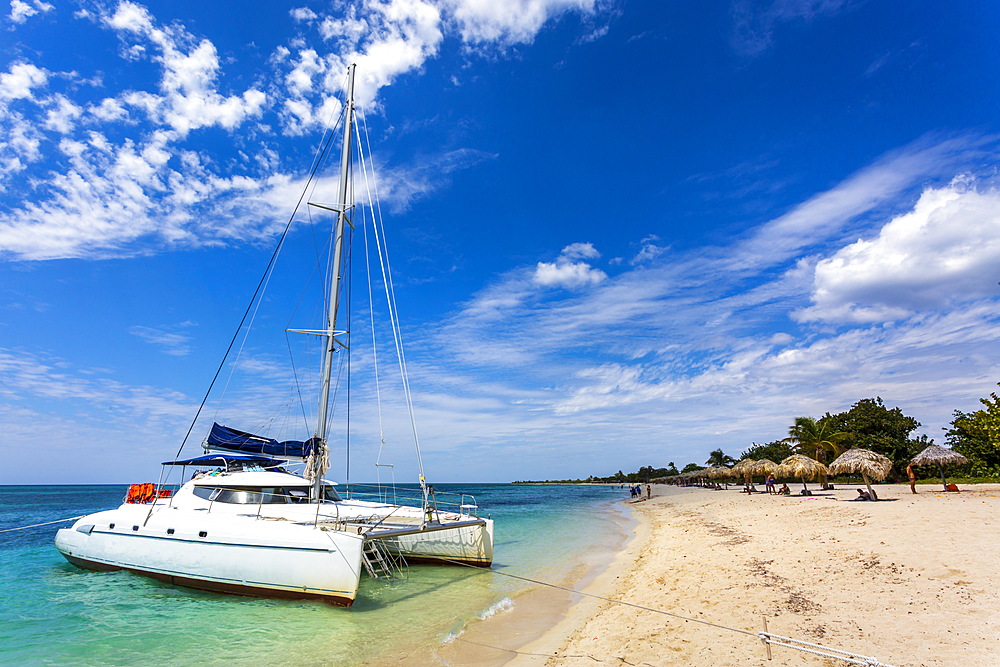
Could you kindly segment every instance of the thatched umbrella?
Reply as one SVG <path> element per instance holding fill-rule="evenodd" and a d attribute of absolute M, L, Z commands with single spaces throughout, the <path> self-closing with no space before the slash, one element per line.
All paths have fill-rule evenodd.
<path fill-rule="evenodd" d="M 892 462 L 885 456 L 865 449 L 853 448 L 841 455 L 828 466 L 829 474 L 861 474 L 872 498 L 876 497 L 869 483 L 869 477 L 881 482 L 887 477 L 892 467 Z"/>
<path fill-rule="evenodd" d="M 793 454 L 782 461 L 778 469 L 779 476 L 787 476 L 798 477 L 802 480 L 804 490 L 808 491 L 805 480 L 812 479 L 828 474 L 828 470 L 826 466 L 813 459 L 800 454 Z"/>
<path fill-rule="evenodd" d="M 766 476 L 777 472 L 779 465 L 767 459 L 762 459 L 755 462 L 751 469 L 751 476 L 755 476 L 760 475 L 766 479 Z"/>
<path fill-rule="evenodd" d="M 743 477 L 746 479 L 750 474 L 750 470 L 756 462 L 750 458 L 745 458 L 733 466 L 730 470 L 734 475 Z"/>
<path fill-rule="evenodd" d="M 968 463 L 968 459 L 962 455 L 952 450 L 936 445 L 931 445 L 926 448 L 911 461 L 911 465 L 919 466 L 937 464 L 939 467 L 945 491 L 947 491 L 947 483 L 945 477 L 943 465 L 952 463 L 963 464 Z"/>

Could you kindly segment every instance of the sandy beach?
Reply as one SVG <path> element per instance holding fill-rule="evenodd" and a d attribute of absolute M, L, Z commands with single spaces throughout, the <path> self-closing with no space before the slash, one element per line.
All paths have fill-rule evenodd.
<path fill-rule="evenodd" d="M 847 502 L 858 493 L 850 486 L 808 497 L 747 496 L 734 487 L 727 491 L 656 486 L 652 500 L 630 504 L 639 524 L 617 559 L 583 589 L 588 592 L 756 633 L 766 615 L 770 632 L 871 656 L 890 665 L 1000 665 L 1000 485 L 969 486 L 960 493 L 942 493 L 940 487 L 923 485 L 914 496 L 908 486 L 879 485 L 880 502 Z M 624 606 L 572 595 L 577 600 L 559 622 L 537 639 L 522 644 L 513 636 L 495 638 L 499 645 L 513 649 L 510 665 L 568 666 L 601 664 L 654 665 L 844 664 L 775 646 L 770 663 L 759 639 Z"/>

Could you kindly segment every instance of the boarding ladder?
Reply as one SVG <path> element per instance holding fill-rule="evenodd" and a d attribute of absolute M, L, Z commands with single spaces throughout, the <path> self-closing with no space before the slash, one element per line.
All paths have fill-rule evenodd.
<path fill-rule="evenodd" d="M 408 566 L 402 554 L 393 554 L 380 539 L 366 539 L 362 552 L 362 560 L 369 575 L 374 578 L 382 577 L 391 580 L 400 577 L 408 577 Z"/>

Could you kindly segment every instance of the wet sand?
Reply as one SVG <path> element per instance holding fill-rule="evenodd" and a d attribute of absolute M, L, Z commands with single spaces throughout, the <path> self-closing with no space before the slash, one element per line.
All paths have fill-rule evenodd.
<path fill-rule="evenodd" d="M 614 562 L 586 586 L 588 592 L 756 633 L 766 617 L 771 632 L 875 657 L 890 665 L 1000 665 L 1000 485 L 969 486 L 960 493 L 943 493 L 938 486 L 921 485 L 914 496 L 907 485 L 876 486 L 882 502 L 846 502 L 858 494 L 853 486 L 808 497 L 747 496 L 734 487 L 727 491 L 657 486 L 652 501 L 631 504 L 640 525 Z M 584 598 L 539 638 L 524 644 L 500 633 L 495 642 L 518 650 L 508 665 L 567 666 L 605 664 L 656 665 L 762 665 L 845 664 L 774 646 L 770 663 L 759 639 L 616 604 Z"/>
<path fill-rule="evenodd" d="M 561 589 L 518 582 L 524 587 L 509 597 L 510 605 L 484 619 L 470 619 L 455 636 L 448 638 L 435 652 L 436 664 L 467 667 L 499 667 L 508 663 L 522 652 L 525 646 L 554 636 L 554 629 L 573 612 L 573 617 L 580 613 L 575 610 L 582 597 L 563 589 L 582 590 L 603 590 L 601 583 L 612 568 L 619 566 L 625 546 L 638 525 L 628 508 L 615 508 L 619 530 L 613 534 L 604 533 L 590 549 L 580 555 L 564 577 L 552 578 L 514 566 L 496 570 L 557 584 Z"/>

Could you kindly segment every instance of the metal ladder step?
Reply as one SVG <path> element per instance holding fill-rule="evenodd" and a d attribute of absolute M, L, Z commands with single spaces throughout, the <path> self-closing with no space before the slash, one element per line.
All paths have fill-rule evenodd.
<path fill-rule="evenodd" d="M 377 538 L 365 542 L 362 552 L 363 560 L 365 567 L 370 576 L 374 578 L 384 577 L 391 580 L 403 574 L 402 568 L 406 566 L 405 560 L 399 555 L 397 560 Z"/>

